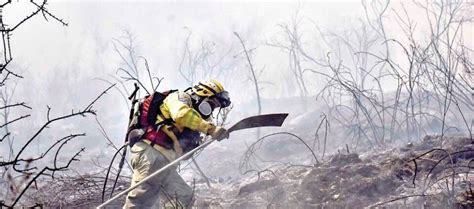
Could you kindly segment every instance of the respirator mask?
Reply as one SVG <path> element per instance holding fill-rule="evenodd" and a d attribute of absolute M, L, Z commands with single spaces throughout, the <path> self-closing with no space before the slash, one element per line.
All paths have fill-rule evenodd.
<path fill-rule="evenodd" d="M 202 99 L 195 105 L 196 109 L 201 115 L 204 119 L 205 119 L 209 118 L 212 114 L 213 110 L 218 107 L 220 107 L 220 103 L 214 98 L 211 98 L 207 97 L 203 99 Z"/>

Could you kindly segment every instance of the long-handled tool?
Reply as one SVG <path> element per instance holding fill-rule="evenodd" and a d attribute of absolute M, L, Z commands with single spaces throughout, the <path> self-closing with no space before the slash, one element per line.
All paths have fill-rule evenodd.
<path fill-rule="evenodd" d="M 128 139 L 128 135 L 129 131 L 127 131 L 127 133 L 125 137 L 125 145 L 122 146 L 116 153 L 113 158 L 107 171 L 103 187 L 102 194 L 102 202 L 104 201 L 105 193 L 106 188 L 108 179 L 110 172 L 110 170 L 115 159 L 115 158 L 120 151 L 122 149 L 123 149 L 122 156 L 120 160 L 119 166 L 114 183 L 111 190 L 110 197 L 111 197 L 114 191 L 119 177 L 124 165 L 126 153 L 127 153 Z M 136 82 L 135 84 L 134 82 L 134 90 L 130 96 L 128 98 L 131 102 L 131 107 L 129 116 L 128 129 L 129 130 L 130 129 L 130 125 L 132 121 L 133 115 L 135 111 L 135 103 L 137 103 L 136 96 L 139 89 L 139 87 Z"/>
<path fill-rule="evenodd" d="M 287 112 L 283 114 L 272 114 L 253 116 L 242 120 L 237 123 L 227 130 L 226 134 L 227 138 L 231 132 L 239 130 L 258 127 L 273 126 L 281 126 L 288 115 Z M 180 161 L 189 157 L 199 150 L 204 148 L 216 140 L 212 139 L 205 142 L 199 146 L 180 157 L 158 170 L 148 176 L 141 181 L 133 185 L 129 188 L 123 191 L 116 195 L 97 207 L 98 209 L 101 208 L 115 200 L 121 196 L 129 192 L 152 178 L 156 176 L 165 170 L 180 162 Z"/>

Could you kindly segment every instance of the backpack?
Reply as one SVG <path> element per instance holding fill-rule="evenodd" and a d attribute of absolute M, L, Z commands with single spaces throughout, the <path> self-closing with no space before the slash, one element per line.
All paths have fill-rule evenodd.
<path fill-rule="evenodd" d="M 163 121 L 159 124 L 155 124 L 157 116 L 161 114 L 160 107 L 166 97 L 170 94 L 178 90 L 169 90 L 164 92 L 155 92 L 151 95 L 148 95 L 144 98 L 139 100 L 135 100 L 132 104 L 130 123 L 127 133 L 127 138 L 130 146 L 139 141 L 144 134 L 150 131 L 156 131 L 158 126 L 164 124 L 171 124 L 173 120 L 169 119 Z"/>

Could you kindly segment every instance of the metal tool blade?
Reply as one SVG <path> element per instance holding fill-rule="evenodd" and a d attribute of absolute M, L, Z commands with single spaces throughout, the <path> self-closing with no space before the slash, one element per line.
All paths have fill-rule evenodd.
<path fill-rule="evenodd" d="M 277 114 L 271 114 L 259 115 L 250 117 L 243 119 L 237 123 L 227 130 L 227 135 L 234 131 L 251 128 L 270 126 L 277 126 L 277 127 L 281 126 L 287 117 L 289 113 L 281 113 Z"/>

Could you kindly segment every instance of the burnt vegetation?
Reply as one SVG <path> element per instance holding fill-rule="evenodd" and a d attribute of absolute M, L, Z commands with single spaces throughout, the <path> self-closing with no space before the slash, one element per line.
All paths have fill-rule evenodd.
<path fill-rule="evenodd" d="M 255 108 L 259 114 L 265 111 L 265 104 L 261 96 L 265 86 L 276 85 L 264 81 L 265 67 L 257 66 L 254 52 L 259 48 L 270 48 L 284 54 L 288 64 L 284 69 L 290 76 L 286 82 L 295 88 L 307 112 L 315 111 L 316 123 L 289 131 L 274 132 L 263 136 L 257 131 L 257 138 L 247 146 L 237 166 L 244 177 L 228 184 L 233 185 L 232 191 L 223 191 L 224 180 L 211 178 L 199 164 L 200 151 L 190 160 L 180 165 L 180 171 L 191 170 L 200 176 L 191 183 L 197 194 L 196 205 L 207 207 L 356 207 L 398 207 L 471 208 L 474 202 L 472 169 L 474 165 L 473 114 L 473 85 L 472 40 L 464 36 L 474 22 L 472 2 L 444 0 L 435 2 L 425 1 L 411 2 L 418 14 L 401 3 L 363 0 L 364 16 L 340 32 L 319 27 L 317 21 L 306 18 L 298 9 L 288 21 L 277 24 L 279 33 L 257 45 L 238 32 L 233 32 L 235 44 L 227 47 L 203 39 L 193 46 L 193 32 L 188 27 L 182 44 L 176 73 L 190 86 L 202 78 L 217 77 L 231 80 L 235 69 L 240 66 L 255 97 Z M 79 160 L 85 148 L 79 148 L 75 153 L 63 152 L 63 148 L 78 138 L 84 137 L 86 133 L 66 133 L 56 139 L 39 155 L 32 155 L 25 151 L 51 126 L 65 120 L 72 124 L 76 118 L 95 116 L 94 104 L 110 90 L 116 90 L 130 109 L 128 85 L 135 84 L 141 88 L 138 98 L 158 90 L 165 78 L 156 75 L 150 67 L 149 61 L 138 53 L 135 34 L 129 30 L 113 41 L 113 49 L 121 63 L 115 73 L 106 78 L 95 78 L 110 85 L 86 106 L 59 116 L 53 116 L 51 107 L 46 107 L 44 124 L 31 136 L 20 136 L 26 139 L 17 143 L 18 137 L 9 127 L 29 118 L 33 109 L 14 94 L 16 85 L 21 85 L 22 76 L 10 67 L 12 59 L 10 40 L 12 32 L 31 18 L 41 15 L 64 26 L 68 24 L 48 10 L 46 0 L 39 4 L 31 1 L 37 9 L 10 27 L 0 20 L 3 43 L 0 85 L 1 106 L 0 145 L 10 148 L 8 153 L 0 153 L 1 183 L 0 206 L 51 207 L 71 206 L 76 207 L 89 207 L 99 204 L 129 186 L 130 177 L 121 173 L 123 168 L 131 170 L 124 157 L 128 146 L 114 144 L 97 116 L 96 122 L 103 137 L 115 152 L 110 165 L 93 164 L 99 171 L 94 173 L 67 172 L 71 164 Z M 213 119 L 217 124 L 226 125 L 233 106 L 220 111 Z M 173 200 L 173 194 L 164 194 L 165 200 Z M 6 1 L 0 9 L 7 9 L 11 1 Z M 209 195 L 199 196 L 204 186 Z M 311 26 L 311 31 L 303 30 L 305 24 Z M 122 157 L 118 167 L 115 159 Z M 274 153 L 288 154 L 281 157 Z M 117 201 L 115 207 L 123 203 Z"/>
<path fill-rule="evenodd" d="M 324 84 L 315 96 L 321 116 L 316 124 L 314 138 L 304 138 L 295 133 L 272 133 L 262 137 L 249 146 L 240 164 L 241 172 L 256 174 L 254 182 L 240 188 L 239 196 L 244 191 L 251 196 L 263 189 L 267 193 L 259 197 L 270 206 L 297 205 L 301 206 L 380 207 L 392 206 L 415 207 L 419 205 L 438 208 L 472 208 L 472 161 L 474 152 L 472 134 L 473 80 L 472 45 L 462 32 L 472 26 L 473 16 L 467 11 L 472 10 L 472 3 L 461 1 L 413 2 L 422 15 L 415 15 L 403 5 L 396 10 L 390 1 L 362 1 L 366 19 L 359 19 L 352 29 L 337 32 L 324 30 L 318 27 L 315 21 L 305 18 L 297 11 L 290 21 L 277 25 L 281 30 L 279 36 L 266 42 L 266 46 L 277 48 L 288 55 L 289 68 L 301 95 L 305 95 L 309 77 Z M 270 157 L 265 146 L 276 148 L 272 144 L 279 143 L 294 147 L 289 141 L 300 142 L 301 153 L 307 153 L 306 164 L 301 164 L 302 160 L 278 161 L 276 156 Z M 406 149 L 389 151 L 400 155 L 383 155 L 387 160 L 396 162 L 394 166 L 373 165 L 371 158 L 381 158 L 381 154 L 368 154 L 364 160 L 359 159 L 358 153 L 380 150 L 402 143 L 409 143 Z M 283 192 L 288 183 L 280 183 L 298 171 L 307 172 L 300 189 Z M 305 22 L 314 25 L 318 42 L 307 36 L 308 32 L 300 29 Z M 336 144 L 337 154 L 325 159 L 328 140 Z M 387 35 L 387 20 L 398 22 L 396 35 Z M 358 174 L 363 176 L 358 180 L 344 180 Z M 249 203 L 233 201 L 234 206 L 245 206 Z M 355 188 L 349 185 L 359 181 L 370 185 L 356 184 Z M 298 197 L 304 190 L 309 194 Z M 359 199 L 349 193 L 357 193 Z M 277 183 L 267 184 L 271 180 Z"/>
<path fill-rule="evenodd" d="M 47 20 L 52 20 L 64 26 L 68 25 L 67 23 L 50 12 L 47 7 L 47 1 L 45 0 L 40 3 L 29 1 L 35 6 L 35 10 L 24 18 L 13 24 L 7 25 L 0 14 L 0 30 L 2 34 L 2 60 L 0 72 L 2 76 L 0 86 L 1 90 L 0 94 L 2 104 L 0 108 L 2 119 L 0 127 L 2 136 L 0 142 L 2 147 L 8 147 L 9 152 L 0 154 L 0 175 L 2 176 L 0 196 L 0 206 L 9 208 L 16 207 L 45 207 L 52 203 L 61 204 L 63 197 L 57 197 L 58 193 L 40 192 L 52 181 L 61 183 L 68 180 L 68 186 L 73 186 L 78 178 L 69 178 L 60 173 L 69 170 L 70 165 L 79 159 L 85 148 L 79 148 L 73 153 L 63 151 L 65 146 L 80 137 L 84 137 L 86 133 L 63 133 L 63 137 L 51 138 L 47 141 L 50 145 L 38 155 L 31 154 L 30 150 L 34 142 L 43 138 L 49 127 L 64 121 L 69 121 L 82 117 L 86 117 L 97 114 L 93 107 L 97 102 L 113 85 L 107 88 L 88 104 L 84 107 L 58 116 L 54 116 L 52 108 L 46 106 L 44 122 L 32 135 L 26 136 L 18 135 L 19 131 L 15 132 L 9 127 L 28 119 L 35 110 L 26 103 L 21 101 L 21 96 L 15 95 L 15 89 L 17 85 L 22 85 L 23 76 L 10 66 L 13 60 L 12 47 L 10 42 L 13 32 L 21 26 L 26 25 L 31 18 L 42 16 Z M 7 1 L 0 6 L 0 12 L 9 7 L 12 1 Z M 83 193 L 78 187 L 75 194 Z M 64 192 L 65 187 L 59 193 Z"/>

